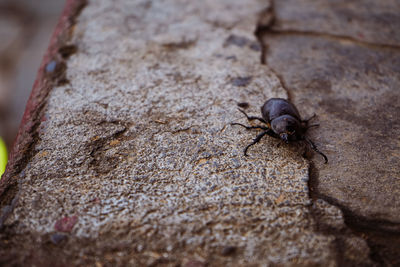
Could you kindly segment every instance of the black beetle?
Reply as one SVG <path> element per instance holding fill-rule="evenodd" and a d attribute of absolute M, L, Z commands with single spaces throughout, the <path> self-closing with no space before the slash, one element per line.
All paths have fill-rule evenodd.
<path fill-rule="evenodd" d="M 249 121 L 256 120 L 260 121 L 266 124 L 268 126 L 248 126 L 238 123 L 233 123 L 230 125 L 238 125 L 246 128 L 247 129 L 260 129 L 265 130 L 255 137 L 252 143 L 245 147 L 244 151 L 244 155 L 247 156 L 247 151 L 249 147 L 259 142 L 264 135 L 269 135 L 275 138 L 279 138 L 286 143 L 290 141 L 305 141 L 315 151 L 325 158 L 325 163 L 329 162 L 327 156 L 319 151 L 313 142 L 305 136 L 308 129 L 312 127 L 319 126 L 318 124 L 308 125 L 308 123 L 315 115 L 306 120 L 302 120 L 297 109 L 293 104 L 286 100 L 281 98 L 271 98 L 265 102 L 261 109 L 262 118 L 253 116 L 248 116 L 245 111 L 239 109 L 246 117 Z"/>

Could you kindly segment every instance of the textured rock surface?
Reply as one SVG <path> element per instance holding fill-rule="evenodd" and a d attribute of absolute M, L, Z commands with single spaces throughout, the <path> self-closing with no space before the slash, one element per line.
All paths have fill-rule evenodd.
<path fill-rule="evenodd" d="M 276 20 L 273 26 L 273 30 L 284 31 L 289 31 L 313 34 L 314 33 L 338 36 L 350 39 L 357 42 L 358 41 L 390 47 L 390 46 L 399 48 L 400 44 L 400 33 L 399 29 L 400 25 L 399 2 L 395 0 L 384 0 L 380 1 L 368 0 L 355 0 L 351 1 L 343 0 L 335 0 L 331 1 L 321 0 L 281 0 L 274 1 Z"/>
<path fill-rule="evenodd" d="M 342 213 L 338 208 L 320 200 L 313 203 L 309 197 L 308 180 L 308 162 L 301 157 L 302 149 L 295 146 L 276 146 L 279 141 L 266 138 L 250 149 L 248 158 L 243 157 L 242 150 L 256 134 L 228 126 L 231 121 L 245 121 L 236 104 L 248 101 L 250 113 L 258 114 L 259 107 L 269 97 L 287 97 L 286 92 L 273 72 L 260 62 L 261 49 L 254 35 L 259 13 L 267 7 L 265 1 L 154 1 L 98 1 L 92 2 L 83 10 L 68 42 L 60 51 L 62 57 L 68 58 L 65 75 L 60 75 L 38 120 L 42 122 L 36 129 L 35 141 L 30 147 L 32 156 L 26 166 L 14 179 L 18 179 L 13 199 L 6 201 L 3 193 L 1 257 L 3 261 L 21 263 L 27 260 L 37 264 L 113 264 L 122 265 L 181 264 L 185 266 L 267 264 L 298 265 L 316 265 L 371 264 L 367 243 L 353 234 L 345 227 Z M 304 115 L 311 115 L 313 111 L 307 109 Z M 54 66 L 50 63 L 47 70 L 51 71 Z"/>
<path fill-rule="evenodd" d="M 400 82 L 398 74 L 400 70 L 400 50 L 398 43 L 400 32 L 398 28 L 400 6 L 393 1 L 380 1 L 370 5 L 362 4 L 358 1 L 300 1 L 296 8 L 292 1 L 276 1 L 273 15 L 275 20 L 264 28 L 261 38 L 265 47 L 265 61 L 281 79 L 290 94 L 291 99 L 303 113 L 317 112 L 321 128 L 312 131 L 314 139 L 321 144 L 321 150 L 327 153 L 331 163 L 325 165 L 316 160 L 311 176 L 311 188 L 315 197 L 322 198 L 341 207 L 350 223 L 357 227 L 365 228 L 386 237 L 387 242 L 377 241 L 380 245 L 373 245 L 374 241 L 370 242 L 372 246 L 400 247 L 400 154 L 400 144 L 398 138 L 400 134 Z M 399 252 L 398 248 L 389 258 L 396 262 L 391 264 L 400 264 Z M 326 9 L 327 4 L 333 8 Z"/>
<path fill-rule="evenodd" d="M 398 74 L 400 70 L 400 49 L 392 48 L 382 48 L 378 45 L 366 44 L 339 38 L 331 38 L 321 35 L 310 35 L 282 30 L 270 34 L 267 30 L 263 36 L 265 44 L 268 48 L 266 61 L 282 78 L 292 95 L 293 100 L 303 112 L 316 111 L 323 126 L 318 131 L 319 143 L 326 144 L 324 148 L 329 156 L 331 164 L 325 165 L 317 163 L 320 177 L 318 188 L 321 192 L 334 198 L 360 215 L 380 220 L 387 220 L 400 226 L 400 199 L 396 197 L 400 192 L 399 170 L 400 162 L 399 152 L 400 144 L 396 139 L 400 134 L 400 126 L 398 118 L 400 114 L 400 82 Z M 292 22 L 288 23 L 277 16 L 275 22 L 280 28 L 288 30 L 290 26 L 301 19 L 294 15 Z M 311 6 L 318 10 L 322 8 L 316 2 L 296 11 L 304 16 L 310 13 Z M 353 10 L 353 4 L 342 4 L 342 9 Z M 279 2 L 275 10 L 277 14 L 283 4 Z M 345 34 L 350 35 L 352 31 L 344 27 Z M 366 31 L 372 36 L 374 31 L 365 27 Z M 363 16 L 362 8 L 355 13 Z M 385 7 L 375 11 L 385 12 Z M 327 29 L 327 34 L 335 31 Z M 341 23 L 351 23 L 345 20 Z"/>

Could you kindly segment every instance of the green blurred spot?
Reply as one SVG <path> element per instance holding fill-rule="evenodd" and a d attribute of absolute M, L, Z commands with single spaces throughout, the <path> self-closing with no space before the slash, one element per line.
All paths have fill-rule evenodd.
<path fill-rule="evenodd" d="M 1 175 L 4 173 L 6 166 L 8 158 L 7 157 L 7 151 L 6 146 L 4 142 L 0 136 L 0 177 L 1 179 Z"/>

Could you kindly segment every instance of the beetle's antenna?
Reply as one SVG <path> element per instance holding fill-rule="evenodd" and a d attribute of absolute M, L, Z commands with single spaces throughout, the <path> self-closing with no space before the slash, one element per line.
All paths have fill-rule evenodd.
<path fill-rule="evenodd" d="M 314 143 L 309 139 L 306 137 L 304 137 L 304 140 L 309 144 L 311 148 L 322 156 L 323 156 L 325 160 L 325 164 L 328 163 L 328 159 L 327 156 L 320 151 L 318 149 Z"/>
<path fill-rule="evenodd" d="M 316 116 L 315 112 L 312 116 L 307 119 L 303 120 L 302 121 L 302 122 L 307 124 L 308 122 L 316 117 Z"/>
<path fill-rule="evenodd" d="M 306 128 L 308 129 L 314 127 L 318 127 L 321 125 L 317 124 L 313 124 L 311 125 L 307 125 Z"/>
<path fill-rule="evenodd" d="M 285 140 L 280 139 L 279 143 L 277 145 L 278 149 L 280 146 L 284 141 Z"/>

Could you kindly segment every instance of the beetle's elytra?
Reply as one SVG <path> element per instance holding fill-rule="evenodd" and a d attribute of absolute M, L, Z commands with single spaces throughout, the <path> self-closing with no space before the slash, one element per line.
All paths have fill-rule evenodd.
<path fill-rule="evenodd" d="M 319 151 L 315 145 L 306 135 L 307 130 L 312 127 L 319 126 L 318 124 L 308 125 L 308 123 L 315 115 L 308 119 L 302 120 L 297 108 L 293 104 L 286 100 L 281 98 L 271 98 L 265 102 L 261 109 L 262 118 L 254 116 L 248 116 L 245 111 L 239 109 L 246 117 L 250 121 L 257 120 L 267 125 L 265 126 L 248 126 L 238 123 L 233 123 L 230 125 L 238 125 L 244 127 L 249 130 L 252 129 L 262 129 L 262 132 L 256 136 L 252 143 L 245 147 L 244 151 L 244 155 L 247 156 L 247 150 L 253 145 L 260 141 L 262 137 L 266 134 L 282 140 L 287 143 L 295 141 L 305 141 L 310 147 L 324 158 L 326 163 L 329 161 L 326 155 Z"/>

